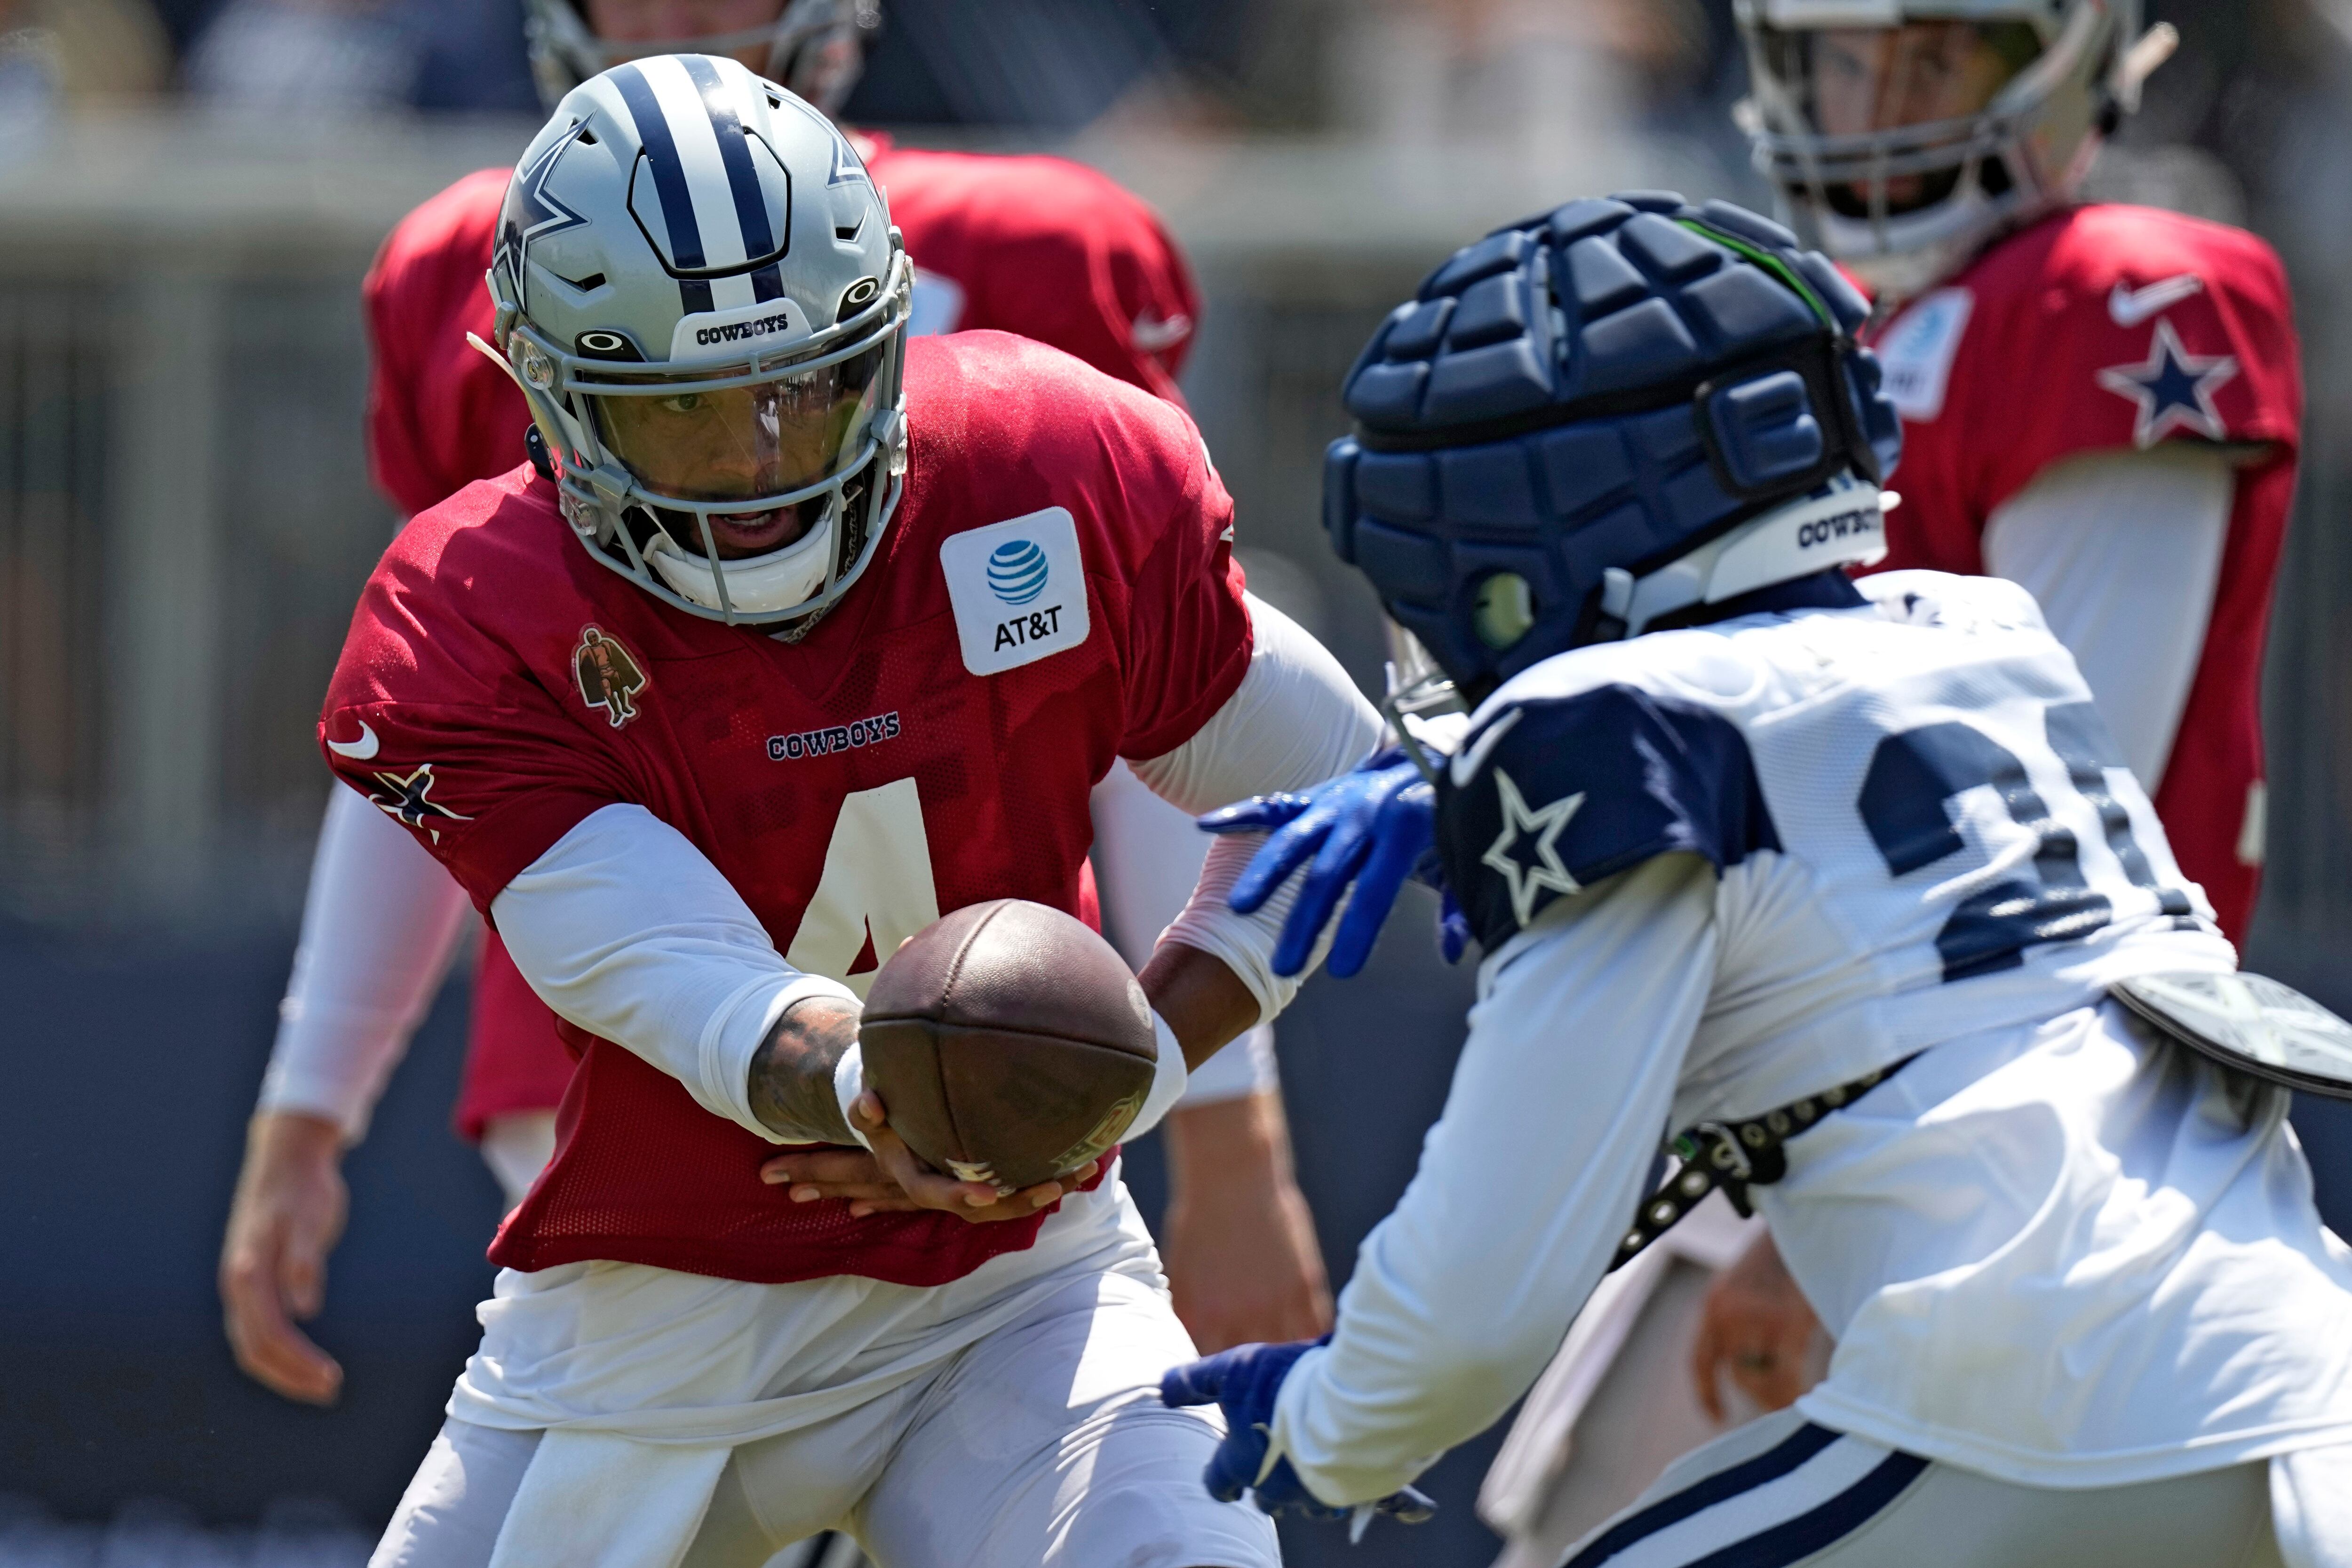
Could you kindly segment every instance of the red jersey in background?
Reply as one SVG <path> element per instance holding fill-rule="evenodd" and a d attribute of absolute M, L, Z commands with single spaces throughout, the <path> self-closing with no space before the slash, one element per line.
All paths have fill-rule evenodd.
<path fill-rule="evenodd" d="M 2242 941 L 2260 882 L 2263 781 L 2259 689 L 2267 621 L 2296 468 L 2302 402 L 2299 354 L 2283 267 L 2268 245 L 2248 232 L 2157 209 L 2096 205 L 2055 214 L 1999 242 L 1946 284 L 1906 304 L 1873 338 L 1905 421 L 1903 458 L 1894 482 L 1905 500 L 1887 519 L 1890 552 L 1883 567 L 1983 574 L 1982 534 L 1993 513 L 2055 460 L 2084 453 L 2200 440 L 2243 450 L 2211 614 L 2175 744 L 2161 779 L 2146 781 L 2183 870 L 2203 886 L 2229 935 Z"/>

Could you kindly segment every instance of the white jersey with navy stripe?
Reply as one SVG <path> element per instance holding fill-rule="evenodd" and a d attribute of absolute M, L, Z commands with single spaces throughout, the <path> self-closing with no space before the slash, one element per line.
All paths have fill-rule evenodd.
<path fill-rule="evenodd" d="M 1487 945 L 1468 1041 L 1413 1184 L 1361 1249 L 1331 1344 L 1303 1356 L 1280 1391 L 1273 1438 L 1327 1501 L 1378 1497 L 1498 1416 L 1533 1383 L 1615 1254 L 1666 1131 L 1759 1114 L 1901 1062 L 1897 1074 L 1790 1142 L 1786 1176 L 1756 1193 L 1790 1268 L 1839 1343 L 1827 1380 L 1800 1407 L 1824 1428 L 2029 1487 L 2121 1487 L 2352 1440 L 2352 1254 L 2320 1226 L 2282 1091 L 2249 1087 L 2188 1052 L 2141 1037 L 2104 987 L 2132 973 L 2232 965 L 2197 889 L 2182 882 L 2144 793 L 2111 757 L 2081 679 L 2021 590 L 1999 581 L 1907 573 L 1874 578 L 1841 607 L 1794 608 L 1569 653 L 1524 672 L 1482 706 L 1439 789 L 1448 880 Z"/>
<path fill-rule="evenodd" d="M 2078 671 L 2024 591 L 2000 580 L 1902 572 L 1864 580 L 1858 608 L 1764 616 L 1580 649 L 1527 670 L 1486 703 L 1446 773 L 1440 834 L 1449 882 L 1491 953 L 1561 898 L 1664 851 L 1687 850 L 1774 890 L 1769 951 L 1750 952 L 1745 984 L 1710 1005 L 1675 1108 L 1678 1123 L 1758 1113 L 1895 1063 L 1956 1034 L 2053 1016 L 2137 972 L 2233 966 L 2201 893 L 2179 874 L 2148 797 L 2123 763 Z"/>

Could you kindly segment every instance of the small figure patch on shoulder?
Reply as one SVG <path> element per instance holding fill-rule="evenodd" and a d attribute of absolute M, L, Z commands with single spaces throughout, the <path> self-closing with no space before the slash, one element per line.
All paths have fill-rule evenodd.
<path fill-rule="evenodd" d="M 941 543 L 940 558 L 957 625 L 963 662 L 971 674 L 986 678 L 1082 645 L 1090 632 L 1087 584 L 1073 513 L 1055 506 L 1029 515 L 955 534 Z"/>
<path fill-rule="evenodd" d="M 611 728 L 621 729 L 640 714 L 635 700 L 649 684 L 649 678 L 627 647 L 593 624 L 584 627 L 572 658 L 573 671 L 581 696 L 587 708 L 604 710 Z"/>

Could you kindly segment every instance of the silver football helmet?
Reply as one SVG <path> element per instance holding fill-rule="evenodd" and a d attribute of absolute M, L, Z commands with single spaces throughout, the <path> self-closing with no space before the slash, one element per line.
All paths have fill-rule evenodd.
<path fill-rule="evenodd" d="M 2104 140 L 2137 103 L 2142 82 L 2178 42 L 2168 24 L 2140 33 L 2141 0 L 1734 0 L 1751 67 L 1751 96 L 1738 109 L 1761 172 L 1779 188 L 1801 233 L 1865 278 L 1888 303 L 1914 295 L 1961 267 L 1990 239 L 2072 199 Z"/>
<path fill-rule="evenodd" d="M 509 187 L 488 283 L 496 306 L 496 349 L 520 384 L 559 471 L 563 515 L 596 560 L 679 610 L 732 624 L 807 624 L 847 590 L 869 563 L 903 489 L 907 442 L 901 374 L 913 273 L 883 198 L 850 144 L 817 110 L 728 58 L 668 55 L 621 64 L 574 89 L 527 151 Z"/>
<path fill-rule="evenodd" d="M 779 82 L 830 116 L 838 112 L 863 69 L 865 40 L 880 26 L 880 0 L 780 0 L 773 22 L 736 32 L 662 40 L 622 43 L 602 39 L 588 26 L 576 0 L 525 0 L 526 31 L 534 78 L 543 100 L 551 109 L 583 82 L 614 65 L 653 55 L 684 53 L 734 56 L 767 46 L 762 75 Z"/>

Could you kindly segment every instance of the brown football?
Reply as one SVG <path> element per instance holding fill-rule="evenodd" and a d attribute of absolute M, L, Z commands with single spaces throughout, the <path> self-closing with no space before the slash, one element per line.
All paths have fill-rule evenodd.
<path fill-rule="evenodd" d="M 1153 1079 L 1157 1049 L 1150 1007 L 1131 972 L 1108 942 L 1074 917 L 1034 901 L 1002 900 L 957 909 L 906 942 L 877 972 L 866 1001 L 860 1032 L 866 1079 L 885 1103 L 891 1126 L 916 1153 L 938 1170 L 1012 1191 L 1061 1175 L 1097 1157 L 1117 1142 L 1141 1107 Z"/>

